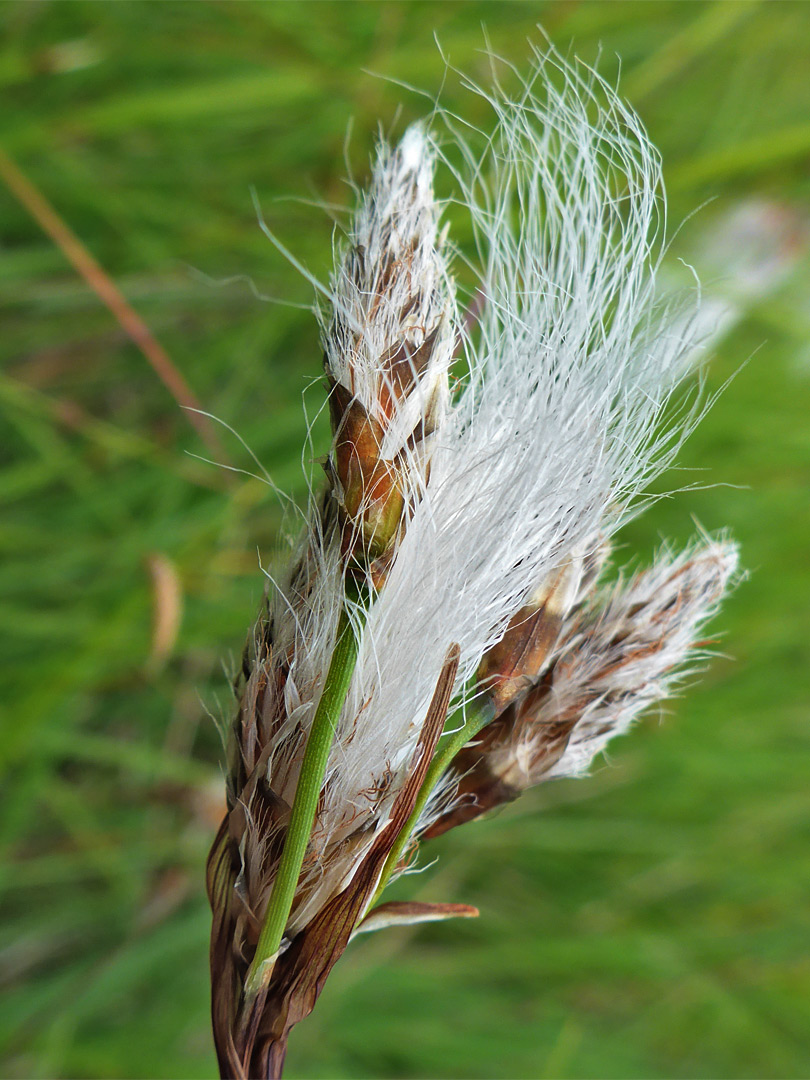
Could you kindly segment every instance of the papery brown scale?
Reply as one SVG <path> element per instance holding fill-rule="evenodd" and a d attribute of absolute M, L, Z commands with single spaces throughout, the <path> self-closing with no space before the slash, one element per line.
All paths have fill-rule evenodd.
<path fill-rule="evenodd" d="M 529 689 L 543 667 L 557 642 L 562 623 L 561 616 L 544 605 L 539 608 L 524 607 L 514 616 L 501 640 L 488 651 L 478 670 L 478 681 L 487 687 L 490 699 L 494 705 L 496 718 L 514 700 Z"/>
<path fill-rule="evenodd" d="M 235 889 L 239 869 L 238 852 L 229 833 L 229 821 L 227 815 L 222 823 L 209 855 L 206 870 L 207 891 L 213 915 L 210 950 L 211 984 L 212 988 L 211 1009 L 213 1031 L 221 1076 L 237 1077 L 244 1075 L 239 1054 L 233 1039 L 234 1024 L 247 965 L 240 961 L 234 951 L 237 917 L 235 910 L 239 904 Z"/>
<path fill-rule="evenodd" d="M 486 654 L 478 670 L 478 680 L 487 691 L 497 716 L 509 705 L 520 698 L 538 681 L 555 650 L 564 624 L 598 578 L 608 553 L 608 545 L 600 540 L 586 556 L 565 561 L 543 582 L 536 595 L 513 616 L 502 638 Z"/>
<path fill-rule="evenodd" d="M 379 394 L 380 405 L 386 416 L 391 417 L 393 410 L 393 404 L 402 400 L 407 396 L 407 392 L 418 385 L 420 377 L 427 368 L 432 358 L 436 340 L 441 328 L 437 326 L 425 339 L 420 346 L 414 347 L 405 342 L 396 344 L 383 359 L 381 366 L 382 374 L 382 387 Z"/>
<path fill-rule="evenodd" d="M 344 555 L 356 548 L 355 529 L 358 524 L 364 557 L 371 559 L 377 558 L 387 550 L 395 538 L 404 507 L 400 475 L 395 466 L 381 458 L 380 449 L 384 435 L 382 425 L 370 415 L 359 400 L 350 396 L 347 390 L 338 383 L 334 383 L 330 396 L 330 406 L 335 433 L 332 467 L 340 486 L 340 499 L 344 516 Z"/>
<path fill-rule="evenodd" d="M 379 309 L 380 304 L 385 301 L 393 283 L 403 268 L 403 260 L 399 258 L 389 258 L 384 261 L 378 273 L 376 283 L 376 291 L 373 302 L 369 309 L 368 314 L 369 319 L 373 318 Z M 382 236 L 382 247 L 388 247 L 391 238 L 390 227 Z"/>

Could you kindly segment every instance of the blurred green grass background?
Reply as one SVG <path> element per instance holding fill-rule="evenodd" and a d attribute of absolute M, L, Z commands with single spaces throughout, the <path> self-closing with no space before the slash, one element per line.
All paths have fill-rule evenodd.
<path fill-rule="evenodd" d="M 255 185 L 267 223 L 315 274 L 328 272 L 332 222 L 307 200 L 348 205 L 345 156 L 362 179 L 379 124 L 396 133 L 426 102 L 374 73 L 438 92 L 445 69 L 432 34 L 455 65 L 485 81 L 482 23 L 498 53 L 522 64 L 539 20 L 555 43 L 617 75 L 664 155 L 673 224 L 685 222 L 670 253 L 697 266 L 709 293 L 735 305 L 710 367 L 711 390 L 738 372 L 663 486 L 713 484 L 663 502 L 625 531 L 623 557 L 649 556 L 661 537 L 688 538 L 694 514 L 708 530 L 731 525 L 751 574 L 717 622 L 725 651 L 695 689 L 621 742 L 589 781 L 551 783 L 498 816 L 435 843 L 439 864 L 399 885 L 401 894 L 478 904 L 479 921 L 361 938 L 336 968 L 313 1017 L 292 1035 L 289 1077 L 797 1077 L 810 1075 L 810 882 L 808 768 L 810 381 L 810 6 L 803 3 L 98 3 L 37 1 L 0 7 L 0 143 L 96 256 L 157 335 L 206 408 L 237 429 L 281 487 L 302 495 L 303 391 L 321 372 L 316 330 L 309 311 L 257 300 L 242 275 L 258 292 L 306 306 L 312 292 L 259 231 L 249 191 Z M 208 1032 L 207 932 L 202 866 L 220 809 L 219 741 L 207 711 L 228 710 L 226 667 L 239 650 L 264 586 L 258 564 L 279 558 L 282 510 L 265 484 L 200 463 L 206 449 L 138 351 L 4 185 L 0 190 L 0 413 L 0 639 L 2 643 L 0 1031 L 4 1075 L 29 1077 L 212 1077 L 216 1069 Z M 154 657 L 155 556 L 182 590 L 183 620 L 170 656 Z M 765 251 L 751 273 L 777 260 L 767 287 L 740 287 L 736 212 L 751 205 Z M 448 81 L 444 102 L 483 121 L 482 108 Z M 233 465 L 256 469 L 238 441 L 221 432 Z M 325 450 L 326 431 L 315 425 L 315 453 Z M 321 403 L 317 384 L 307 394 L 311 414 Z"/>

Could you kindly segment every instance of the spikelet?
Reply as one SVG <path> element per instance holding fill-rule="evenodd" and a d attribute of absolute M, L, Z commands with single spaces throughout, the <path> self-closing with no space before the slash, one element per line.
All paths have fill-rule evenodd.
<path fill-rule="evenodd" d="M 333 277 L 330 317 L 322 316 L 324 360 L 330 391 L 329 401 L 335 439 L 327 470 L 340 509 L 344 548 L 362 568 L 369 567 L 373 585 L 380 586 L 406 517 L 406 509 L 418 500 L 429 476 L 430 442 L 448 407 L 448 371 L 453 358 L 455 334 L 454 290 L 441 249 L 437 209 L 432 188 L 434 156 L 421 125 L 413 125 L 395 150 L 383 144 L 379 150 L 374 178 L 355 219 L 349 243 Z"/>
<path fill-rule="evenodd" d="M 674 687 L 689 671 L 705 644 L 697 641 L 707 620 L 715 614 L 738 568 L 738 545 L 722 539 L 696 543 L 675 558 L 664 550 L 651 569 L 614 588 L 603 605 L 572 629 L 572 644 L 558 662 L 551 695 L 537 715 L 540 724 L 565 723 L 573 712 L 579 714 L 564 753 L 545 771 L 550 776 L 581 776 L 613 737 L 624 733 L 644 709 L 670 695 Z"/>
<path fill-rule="evenodd" d="M 697 542 L 675 558 L 665 549 L 650 569 L 596 594 L 585 609 L 571 612 L 563 622 L 554 661 L 531 681 L 527 677 L 523 692 L 454 759 L 453 773 L 459 786 L 452 803 L 423 831 L 426 838 L 436 836 L 503 803 L 514 800 L 522 791 L 550 778 L 582 775 L 611 739 L 627 731 L 632 722 L 652 704 L 667 697 L 700 656 L 702 644 L 697 640 L 706 621 L 715 613 L 737 570 L 738 554 L 735 544 L 722 539 Z"/>

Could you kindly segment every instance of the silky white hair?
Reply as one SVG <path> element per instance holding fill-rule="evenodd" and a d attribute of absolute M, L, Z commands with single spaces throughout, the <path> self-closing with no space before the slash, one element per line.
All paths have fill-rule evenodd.
<path fill-rule="evenodd" d="M 454 642 L 461 648 L 455 700 L 462 709 L 482 658 L 529 595 L 563 562 L 608 538 L 648 501 L 648 483 L 669 465 L 702 412 L 701 395 L 689 359 L 695 356 L 697 294 L 662 303 L 656 281 L 665 246 L 665 203 L 660 160 L 637 116 L 592 69 L 537 51 L 528 79 L 508 71 L 517 92 L 509 93 L 496 79 L 490 91 L 467 83 L 492 109 L 495 130 L 487 136 L 437 108 L 430 126 L 411 126 L 397 149 L 381 145 L 368 193 L 361 199 L 347 247 L 338 248 L 329 312 L 321 316 L 327 370 L 373 414 L 386 350 L 403 338 L 415 349 L 435 330 L 439 344 L 433 370 L 404 398 L 387 427 L 384 452 L 410 463 L 408 517 L 383 587 L 368 607 L 356 668 L 329 760 L 311 844 L 314 855 L 301 877 L 306 897 L 289 926 L 298 930 L 346 880 L 386 819 L 410 761 L 447 648 Z M 295 709 L 274 736 L 267 777 L 290 799 L 343 603 L 360 623 L 358 606 L 344 600 L 343 573 L 313 508 L 312 531 L 305 544 L 315 570 L 302 597 L 274 601 L 279 617 L 293 623 Z M 458 315 L 432 183 L 435 164 L 448 170 L 457 190 L 454 211 L 470 215 L 477 255 L 468 258 L 483 305 L 474 327 L 464 327 Z M 407 282 L 390 284 L 383 303 L 374 263 L 399 245 L 409 252 Z M 430 397 L 441 402 L 430 436 L 430 463 L 408 443 Z M 461 386 L 453 398 L 442 386 L 460 348 Z M 417 296 L 415 308 L 401 303 L 405 296 Z"/>
<path fill-rule="evenodd" d="M 513 72 L 519 91 L 511 97 L 498 83 L 490 92 L 471 85 L 495 113 L 495 133 L 463 132 L 457 119 L 438 111 L 428 138 L 410 128 L 397 154 L 422 178 L 435 159 L 450 169 L 459 193 L 456 201 L 470 214 L 476 240 L 478 282 L 484 305 L 474 329 L 454 328 L 463 348 L 464 382 L 434 435 L 430 473 L 410 516 L 384 587 L 369 610 L 358 662 L 331 756 L 314 838 L 320 851 L 362 825 L 370 839 L 385 817 L 412 754 L 447 647 L 455 641 L 462 651 L 456 688 L 460 703 L 486 650 L 498 641 L 512 615 L 553 569 L 596 537 L 608 538 L 645 502 L 648 483 L 670 463 L 701 412 L 695 384 L 682 391 L 696 343 L 682 298 L 670 305 L 659 300 L 656 279 L 664 247 L 665 206 L 660 160 L 637 116 L 595 72 L 550 53 L 537 56 L 528 80 Z M 343 278 L 335 275 L 334 310 L 357 310 L 357 300 L 341 293 Z M 381 152 L 372 189 L 396 154 Z M 358 218 L 364 229 L 375 205 L 366 200 Z M 366 367 L 359 395 L 375 376 Z M 352 873 L 348 858 L 336 876 Z M 374 350 L 365 351 L 365 364 L 373 364 Z"/>
<path fill-rule="evenodd" d="M 469 208 L 484 259 L 479 276 L 485 301 L 477 335 L 465 338 L 466 382 L 437 436 L 429 482 L 408 526 L 387 583 L 371 609 L 345 718 L 352 720 L 352 747 L 334 747 L 334 782 L 326 789 L 327 805 L 337 807 L 386 768 L 398 769 L 410 755 L 447 646 L 455 640 L 462 650 L 458 686 L 465 685 L 527 595 L 557 564 L 594 535 L 610 535 L 633 513 L 650 480 L 669 464 L 695 417 L 693 409 L 665 421 L 666 409 L 688 369 L 683 360 L 695 345 L 682 320 L 657 302 L 655 281 L 662 199 L 659 160 L 635 114 L 598 77 L 545 57 L 514 101 L 498 90 L 485 95 L 496 115 L 496 129 L 480 157 L 453 132 L 465 166 L 454 169 L 464 205 Z M 436 152 L 449 162 L 448 142 L 434 137 Z M 559 89 L 546 76 L 549 65 L 563 81 Z"/>

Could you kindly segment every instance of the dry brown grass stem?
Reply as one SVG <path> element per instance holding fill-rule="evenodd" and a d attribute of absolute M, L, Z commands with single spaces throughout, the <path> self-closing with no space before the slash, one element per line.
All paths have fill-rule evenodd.
<path fill-rule="evenodd" d="M 135 311 L 103 268 L 39 190 L 0 147 L 0 177 L 14 196 L 36 221 L 115 318 L 123 330 L 144 356 L 160 379 L 184 411 L 185 416 L 213 455 L 220 461 L 225 462 L 224 451 L 210 421 L 203 413 L 198 399 L 163 347 L 156 339 L 142 317 Z"/>

